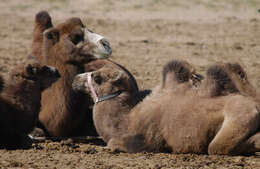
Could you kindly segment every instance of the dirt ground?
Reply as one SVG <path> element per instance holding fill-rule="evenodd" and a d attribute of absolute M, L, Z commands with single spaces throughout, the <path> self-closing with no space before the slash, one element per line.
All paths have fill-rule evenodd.
<path fill-rule="evenodd" d="M 111 59 L 125 66 L 137 79 L 140 89 L 151 88 L 160 82 L 162 66 L 173 58 L 182 58 L 193 64 L 203 74 L 208 66 L 218 61 L 235 61 L 241 63 L 247 71 L 251 81 L 256 87 L 260 87 L 260 0 L 184 0 L 180 1 L 174 0 L 145 0 L 141 1 L 135 0 L 55 0 L 0 0 L 0 37 L 1 41 L 0 50 L 0 73 L 7 75 L 8 71 L 20 63 L 26 61 L 26 57 L 30 51 L 34 16 L 37 12 L 43 9 L 49 11 L 55 24 L 60 23 L 69 17 L 76 16 L 81 17 L 88 28 L 105 36 L 110 40 L 113 51 Z M 260 154 L 252 156 L 237 156 L 233 157 L 223 156 L 194 155 L 190 154 L 183 155 L 144 153 L 133 154 L 123 153 L 113 153 L 107 150 L 103 142 L 97 138 L 88 138 L 75 141 L 70 139 L 59 141 L 52 141 L 48 140 L 43 143 L 35 143 L 30 150 L 0 150 L 0 168 L 100 168 L 104 169 L 117 168 L 149 168 L 153 169 L 170 168 L 181 168 L 185 169 L 202 168 L 250 168 L 255 169 L 260 168 Z"/>

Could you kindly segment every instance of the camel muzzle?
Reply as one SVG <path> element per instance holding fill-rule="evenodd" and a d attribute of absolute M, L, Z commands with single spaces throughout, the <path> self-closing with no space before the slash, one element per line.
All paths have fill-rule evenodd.
<path fill-rule="evenodd" d="M 109 42 L 106 38 L 101 35 L 100 35 L 88 30 L 86 30 L 85 33 L 85 39 L 89 40 L 87 41 L 96 45 L 96 47 L 93 53 L 94 56 L 98 59 L 104 59 L 110 57 L 112 53 L 112 49 Z"/>

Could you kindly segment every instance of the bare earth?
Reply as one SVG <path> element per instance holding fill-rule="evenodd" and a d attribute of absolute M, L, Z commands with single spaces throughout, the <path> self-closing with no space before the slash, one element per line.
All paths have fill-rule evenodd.
<path fill-rule="evenodd" d="M 0 72 L 6 76 L 10 69 L 20 63 L 25 61 L 31 45 L 34 16 L 40 10 L 47 10 L 53 18 L 53 22 L 57 24 L 72 16 L 77 16 L 81 18 L 89 29 L 104 35 L 110 40 L 113 50 L 112 59 L 127 67 L 133 74 L 138 81 L 140 88 L 151 88 L 160 82 L 162 66 L 173 58 L 183 58 L 193 64 L 203 74 L 207 66 L 217 61 L 238 61 L 245 67 L 252 82 L 256 87 L 260 87 L 260 12 L 260 0 L 220 0 L 216 1 L 212 0 L 145 0 L 141 1 L 135 0 L 70 0 L 0 0 L 0 37 L 1 41 L 0 50 Z M 102 168 L 106 169 L 115 168 L 152 168 L 156 169 L 165 168 L 233 168 L 251 168 L 255 169 L 260 168 L 260 155 L 231 157 L 225 156 L 191 155 L 183 155 L 144 153 L 133 154 L 121 153 L 113 153 L 108 150 L 99 138 L 87 138 L 80 140 L 67 139 L 60 141 L 52 141 L 48 140 L 43 143 L 35 143 L 30 150 L 0 150 L 0 168 Z"/>

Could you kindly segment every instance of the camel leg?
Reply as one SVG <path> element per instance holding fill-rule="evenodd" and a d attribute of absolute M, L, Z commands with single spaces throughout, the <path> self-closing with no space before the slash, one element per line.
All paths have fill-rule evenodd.
<path fill-rule="evenodd" d="M 237 154 L 252 154 L 256 152 L 260 152 L 260 132 L 257 132 L 257 133 L 250 137 L 239 145 L 235 150 L 236 153 L 237 151 Z"/>
<path fill-rule="evenodd" d="M 111 138 L 107 144 L 107 147 L 113 152 L 119 152 L 117 151 L 122 152 L 128 152 L 126 147 L 123 145 L 125 145 L 123 139 L 117 138 Z"/>
<path fill-rule="evenodd" d="M 256 111 L 252 111 L 250 112 L 238 112 L 235 115 L 231 113 L 231 116 L 227 117 L 225 117 L 225 119 L 221 128 L 217 134 L 211 142 L 208 148 L 208 153 L 211 154 L 236 155 L 244 152 L 238 151 L 237 151 L 241 145 L 242 142 L 245 145 L 251 141 L 257 141 L 255 137 L 259 138 L 259 135 L 258 137 L 256 136 L 251 139 L 247 140 L 250 135 L 252 135 L 252 133 L 255 133 L 259 125 L 260 118 L 258 112 L 256 114 Z M 247 141 L 245 142 L 246 139 Z"/>
<path fill-rule="evenodd" d="M 108 148 L 109 148 L 113 151 L 118 151 L 123 152 L 134 153 L 141 152 L 146 150 L 145 143 L 145 139 L 143 135 L 139 134 L 132 136 L 124 136 L 120 138 L 113 138 L 109 140 L 108 144 Z"/>

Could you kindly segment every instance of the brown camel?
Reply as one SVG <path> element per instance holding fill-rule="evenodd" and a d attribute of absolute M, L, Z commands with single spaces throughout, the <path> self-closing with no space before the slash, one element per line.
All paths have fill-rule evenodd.
<path fill-rule="evenodd" d="M 163 90 L 160 92 L 154 92 L 134 107 L 132 103 L 136 99 L 132 92 L 134 84 L 130 77 L 124 72 L 114 67 L 105 66 L 102 68 L 93 72 L 81 74 L 76 77 L 73 83 L 74 89 L 85 92 L 91 92 L 93 100 L 99 100 L 96 98 L 107 98 L 100 101 L 96 102 L 93 109 L 94 117 L 94 122 L 98 132 L 111 149 L 129 152 L 152 151 L 162 151 L 166 150 L 175 153 L 199 153 L 237 155 L 237 154 L 254 153 L 260 150 L 260 119 L 259 104 L 250 97 L 244 96 L 240 94 L 230 94 L 226 96 L 212 97 L 207 97 L 201 96 L 197 90 L 186 89 L 188 91 L 180 90 Z"/>
<path fill-rule="evenodd" d="M 27 135 L 35 126 L 37 121 L 41 103 L 41 93 L 53 83 L 60 77 L 60 75 L 57 69 L 53 67 L 42 65 L 38 63 L 32 63 L 32 62 L 25 65 L 24 64 L 17 67 L 9 73 L 9 79 L 5 81 L 3 89 L 0 96 L 0 133 L 1 137 L 0 142 L 0 148 L 15 148 L 20 147 Z"/>
<path fill-rule="evenodd" d="M 96 59 L 109 57 L 111 54 L 111 49 L 107 40 L 99 35 L 87 30 L 79 18 L 71 18 L 63 23 L 51 28 L 45 30 L 46 26 L 39 26 L 39 25 L 50 22 L 38 22 L 37 18 L 38 14 L 36 16 L 36 22 L 34 32 L 33 51 L 37 50 L 37 46 L 42 52 L 37 54 L 36 58 L 41 62 L 53 66 L 57 67 L 57 68 L 61 74 L 61 78 L 49 89 L 43 92 L 42 97 L 42 109 L 39 115 L 39 127 L 43 128 L 48 135 L 57 136 L 93 135 L 95 135 L 95 129 L 91 122 L 92 120 L 91 111 L 88 102 L 92 103 L 88 95 L 72 91 L 71 84 L 75 76 L 80 73 L 85 72 L 84 65 L 89 62 Z M 44 21 L 48 20 L 49 16 L 45 11 L 43 17 L 45 17 Z M 44 31 L 42 39 L 36 37 L 41 35 L 42 31 Z"/>

